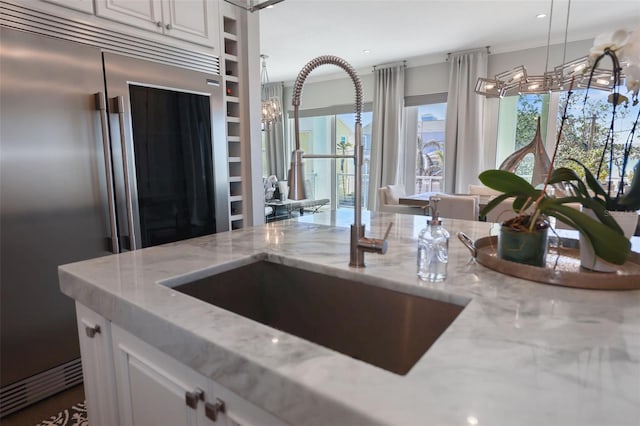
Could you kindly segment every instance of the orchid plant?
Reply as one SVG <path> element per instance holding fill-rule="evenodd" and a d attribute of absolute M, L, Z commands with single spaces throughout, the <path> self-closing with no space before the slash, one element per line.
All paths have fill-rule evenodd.
<path fill-rule="evenodd" d="M 613 66 L 614 89 L 609 98 L 612 105 L 611 121 L 595 175 L 583 165 L 587 184 L 593 194 L 593 198 L 601 203 L 610 211 L 631 211 L 640 209 L 640 161 L 635 167 L 630 162 L 631 149 L 636 135 L 640 113 L 638 94 L 640 90 L 640 26 L 632 31 L 622 30 L 600 35 L 594 41 L 594 46 L 591 48 L 589 58 L 591 66 L 590 83 L 594 71 L 603 59 L 610 58 Z M 624 143 L 622 151 L 622 158 L 614 158 L 614 130 L 617 108 L 623 103 L 628 107 L 629 103 L 634 107 L 638 107 L 638 112 Z M 620 179 L 616 189 L 613 184 L 613 169 L 616 164 L 621 164 Z M 605 189 L 600 187 L 598 182 L 606 166 L 608 175 Z M 619 92 L 623 75 L 631 100 Z M 625 182 L 628 168 L 634 170 L 634 175 L 628 188 Z M 575 191 L 582 187 L 586 192 L 584 186 L 572 186 Z"/>

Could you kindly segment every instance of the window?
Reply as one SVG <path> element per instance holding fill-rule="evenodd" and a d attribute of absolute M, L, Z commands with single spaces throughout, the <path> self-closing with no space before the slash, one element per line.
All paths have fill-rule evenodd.
<path fill-rule="evenodd" d="M 407 187 L 407 191 L 412 192 L 441 191 L 444 172 L 444 157 L 446 102 L 427 104 L 407 108 L 407 123 L 415 122 L 417 131 L 415 141 L 412 134 L 407 135 L 408 152 L 415 152 L 415 163 L 407 167 L 409 175 L 407 182 L 415 181 L 414 188 Z"/>
<path fill-rule="evenodd" d="M 562 141 L 559 147 L 555 166 L 566 166 L 574 169 L 581 175 L 583 170 L 575 163 L 568 159 L 572 158 L 577 159 L 588 167 L 596 175 L 611 120 L 612 106 L 608 101 L 609 93 L 604 91 L 590 90 L 588 96 L 584 90 L 575 90 L 569 101 Z M 623 147 L 630 133 L 637 110 L 623 104 L 616 107 L 616 119 L 613 131 L 614 149 L 614 158 L 621 159 Z M 631 148 L 630 163 L 626 169 L 629 176 L 625 176 L 628 184 L 633 173 L 634 165 L 640 157 L 640 148 L 638 144 L 640 136 L 636 135 L 635 146 Z M 615 184 L 619 180 L 622 167 L 621 161 L 614 163 L 612 180 Z M 559 124 L 567 96 L 567 93 L 561 93 L 557 117 Z M 608 176 L 607 158 L 598 178 L 603 182 Z"/>
<path fill-rule="evenodd" d="M 540 118 L 540 124 L 542 141 L 546 141 L 547 126 L 550 96 L 546 94 L 528 94 L 517 96 L 505 97 L 500 100 L 500 105 L 498 127 L 498 136 L 496 162 L 496 169 L 511 154 L 517 150 L 529 144 L 535 136 L 538 118 Z M 531 180 L 534 162 L 533 154 L 528 154 L 519 165 L 515 173 L 527 180 Z"/>
<path fill-rule="evenodd" d="M 559 167 L 564 166 L 570 167 L 582 174 L 581 167 L 568 159 L 573 158 L 579 160 L 595 173 L 598 168 L 606 135 L 610 125 L 612 107 L 608 100 L 609 92 L 591 89 L 587 94 L 585 89 L 573 90 L 567 109 L 567 119 L 564 124 L 562 140 L 559 146 L 555 166 Z M 540 116 L 542 139 L 546 141 L 547 153 L 551 159 L 556 140 L 556 136 L 567 97 L 567 92 L 555 92 L 550 94 L 540 95 L 529 94 L 502 98 L 500 102 L 496 169 L 507 156 L 530 142 L 535 134 L 536 120 Z M 616 127 L 614 131 L 614 150 L 621 150 L 631 129 L 635 117 L 632 110 L 622 105 L 616 108 Z M 533 156 L 528 154 L 515 172 L 520 176 L 530 181 L 533 166 Z M 633 174 L 633 165 L 640 159 L 640 149 L 636 143 L 630 155 L 631 167 L 627 166 L 627 171 Z M 619 177 L 622 164 L 614 164 L 614 181 Z M 603 169 L 599 177 L 602 182 L 608 175 L 608 171 Z M 554 130 L 547 138 L 547 128 Z"/>
<path fill-rule="evenodd" d="M 304 159 L 304 166 L 305 178 L 308 198 L 330 198 L 332 208 L 353 208 L 354 204 L 355 174 L 355 164 L 353 159 Z M 327 154 L 354 155 L 355 143 L 355 116 L 352 112 L 343 114 L 303 117 L 299 119 L 300 142 L 300 149 L 308 154 Z M 362 188 L 363 202 L 366 203 L 368 192 L 368 166 L 371 148 L 371 130 L 372 112 L 362 112 L 363 171 Z M 293 119 L 290 119 L 290 129 L 294 128 Z"/>

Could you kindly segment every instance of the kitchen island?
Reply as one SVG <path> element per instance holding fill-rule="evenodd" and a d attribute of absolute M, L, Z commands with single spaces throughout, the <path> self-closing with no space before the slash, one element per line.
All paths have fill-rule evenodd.
<path fill-rule="evenodd" d="M 447 281 L 426 284 L 415 277 L 417 235 L 425 223 L 425 217 L 363 212 L 368 236 L 382 237 L 389 222 L 395 223 L 388 238 L 388 252 L 384 255 L 366 254 L 366 268 L 349 268 L 349 228 L 353 215 L 349 210 L 323 213 L 67 265 L 59 267 L 61 290 L 76 302 L 165 355 L 241 399 L 270 419 L 253 423 L 268 424 L 275 418 L 283 424 L 306 425 L 388 424 L 393 425 L 640 425 L 640 291 L 591 291 L 535 283 L 503 275 L 470 261 L 469 251 L 454 237 L 461 230 L 474 239 L 491 234 L 493 224 L 445 219 L 444 225 L 451 233 Z M 399 375 L 264 325 L 176 291 L 171 287 L 215 274 L 236 264 L 264 258 L 276 263 L 342 276 L 356 276 L 386 289 L 416 295 L 464 307 L 459 316 L 405 375 Z M 127 395 L 118 394 L 121 412 Z"/>

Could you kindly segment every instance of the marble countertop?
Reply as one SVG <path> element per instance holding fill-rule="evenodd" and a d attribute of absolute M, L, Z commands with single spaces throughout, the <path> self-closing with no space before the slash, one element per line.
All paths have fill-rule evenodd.
<path fill-rule="evenodd" d="M 492 233 L 491 223 L 445 220 L 445 227 L 452 233 L 447 281 L 436 284 L 424 283 L 415 277 L 417 235 L 425 223 L 425 217 L 362 212 L 368 236 L 382 237 L 389 222 L 394 222 L 386 255 L 366 254 L 367 268 L 348 268 L 350 210 L 303 216 L 299 218 L 61 266 L 59 271 L 61 291 L 168 354 L 292 425 L 387 425 L 603 425 L 616 426 L 640 424 L 640 291 L 592 291 L 541 284 L 506 276 L 470 261 L 469 251 L 454 237 L 459 230 L 476 239 Z M 254 258 L 268 252 L 274 261 L 336 273 L 371 277 L 376 285 L 465 306 L 460 315 L 405 376 L 395 374 L 192 298 L 159 283 L 179 283 L 211 275 L 230 263 Z"/>

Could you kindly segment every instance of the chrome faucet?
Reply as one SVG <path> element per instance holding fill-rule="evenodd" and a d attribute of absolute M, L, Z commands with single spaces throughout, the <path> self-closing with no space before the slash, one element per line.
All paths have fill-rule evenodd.
<path fill-rule="evenodd" d="M 363 156 L 361 116 L 362 110 L 362 89 L 360 79 L 351 65 L 339 57 L 328 55 L 324 55 L 311 60 L 300 70 L 294 85 L 292 101 L 294 108 L 294 128 L 296 148 L 291 157 L 291 166 L 288 177 L 289 183 L 289 198 L 294 200 L 305 199 L 306 195 L 304 185 L 303 158 L 353 158 L 355 163 L 354 222 L 351 226 L 350 249 L 350 259 L 349 266 L 358 267 L 365 267 L 364 252 L 376 252 L 382 254 L 387 252 L 387 238 L 393 223 L 390 223 L 383 239 L 365 238 L 365 226 L 361 223 L 362 201 L 361 197 L 362 187 L 362 160 Z M 355 88 L 355 155 L 321 155 L 305 154 L 300 150 L 299 129 L 299 110 L 301 93 L 305 80 L 311 71 L 321 65 L 333 64 L 345 70 L 353 81 Z"/>

